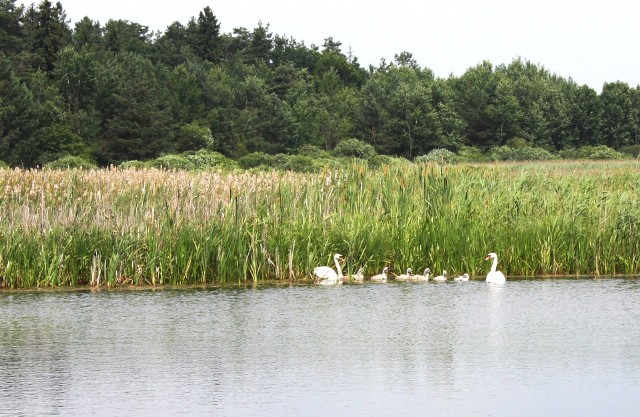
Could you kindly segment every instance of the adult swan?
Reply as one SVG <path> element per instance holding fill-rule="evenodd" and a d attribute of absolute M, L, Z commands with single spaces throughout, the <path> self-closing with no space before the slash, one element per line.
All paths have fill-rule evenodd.
<path fill-rule="evenodd" d="M 496 270 L 498 262 L 498 256 L 494 253 L 490 253 L 485 257 L 485 261 L 486 260 L 492 259 L 493 261 L 491 269 L 486 278 L 486 282 L 497 283 L 504 283 L 506 280 L 504 274 L 500 271 Z"/>
<path fill-rule="evenodd" d="M 342 254 L 336 253 L 334 256 L 334 260 L 336 267 L 337 272 L 332 268 L 328 266 L 322 266 L 314 268 L 314 274 L 316 278 L 320 279 L 320 284 L 327 285 L 333 285 L 341 282 L 343 278 L 340 262 L 343 258 Z"/>

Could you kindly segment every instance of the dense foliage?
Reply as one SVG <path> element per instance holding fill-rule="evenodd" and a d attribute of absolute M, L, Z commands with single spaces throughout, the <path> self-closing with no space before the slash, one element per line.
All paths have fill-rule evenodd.
<path fill-rule="evenodd" d="M 245 158 L 249 155 L 299 154 L 310 158 L 309 149 L 372 159 L 376 154 L 398 156 L 411 159 L 441 148 L 473 159 L 480 153 L 492 159 L 548 158 L 562 151 L 601 146 L 617 152 L 640 146 L 640 89 L 621 82 L 605 83 L 600 93 L 519 58 L 506 65 L 481 62 L 458 77 L 438 78 L 428 68 L 419 66 L 408 51 L 397 54 L 394 62 L 363 68 L 355 57 L 343 52 L 341 42 L 328 37 L 321 47 L 273 34 L 268 24 L 221 34 L 218 18 L 208 6 L 186 23 L 174 22 L 161 33 L 150 32 L 145 25 L 124 20 L 110 20 L 103 25 L 87 16 L 70 28 L 63 5 L 45 0 L 27 7 L 16 5 L 16 0 L 0 0 L 0 160 L 14 166 L 40 166 L 70 155 L 104 166 L 132 160 L 147 161 L 169 154 L 207 149 L 252 166 L 259 157 Z M 184 162 L 166 157 L 159 165 L 176 166 Z M 308 167 L 308 159 L 292 161 L 293 166 Z M 516 152 L 504 148 L 517 139 Z"/>

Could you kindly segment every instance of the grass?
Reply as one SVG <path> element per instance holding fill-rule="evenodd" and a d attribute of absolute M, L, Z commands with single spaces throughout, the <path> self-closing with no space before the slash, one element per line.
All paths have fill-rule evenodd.
<path fill-rule="evenodd" d="M 183 285 L 255 281 L 310 279 L 310 271 L 317 265 L 331 265 L 335 251 L 347 256 L 346 270 L 353 272 L 362 265 L 370 276 L 388 265 L 398 274 L 410 267 L 419 272 L 428 265 L 434 272 L 485 274 L 491 265 L 482 261 L 487 252 L 498 252 L 501 268 L 508 276 L 636 274 L 640 272 L 640 165 L 636 162 L 557 161 L 541 163 L 509 163 L 445 166 L 405 163 L 372 170 L 357 162 L 340 170 L 309 174 L 274 172 L 195 173 L 154 170 L 0 170 L 0 285 L 15 288 L 53 286 Z"/>

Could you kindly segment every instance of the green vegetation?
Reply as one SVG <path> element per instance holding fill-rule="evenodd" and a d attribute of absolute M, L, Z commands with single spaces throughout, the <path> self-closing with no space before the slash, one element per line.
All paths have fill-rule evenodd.
<path fill-rule="evenodd" d="M 0 160 L 12 167 L 32 168 L 54 163 L 72 165 L 68 155 L 106 167 L 127 164 L 183 169 L 206 170 L 213 162 L 190 159 L 189 152 L 218 152 L 221 164 L 232 170 L 236 163 L 258 169 L 275 166 L 303 172 L 318 171 L 331 162 L 330 157 L 355 157 L 368 160 L 371 166 L 382 166 L 390 161 L 383 157 L 441 161 L 546 160 L 558 157 L 604 159 L 638 155 L 640 147 L 640 89 L 621 82 L 604 83 L 601 92 L 556 75 L 541 66 L 519 58 L 505 64 L 479 63 L 460 76 L 437 78 L 430 69 L 419 65 L 408 51 L 400 51 L 393 60 L 363 69 L 357 58 L 343 52 L 342 43 L 328 36 L 321 45 L 308 45 L 293 38 L 273 34 L 268 24 L 221 33 L 220 20 L 208 6 L 187 22 L 175 22 L 160 33 L 151 33 L 144 24 L 114 19 L 103 24 L 86 17 L 70 26 L 62 4 L 44 0 L 24 7 L 15 0 L 0 0 Z"/>
<path fill-rule="evenodd" d="M 640 272 L 640 189 L 640 164 L 636 160 L 438 165 L 431 162 L 417 164 L 399 160 L 370 169 L 364 161 L 351 160 L 338 169 L 322 169 L 316 173 L 297 173 L 279 170 L 259 171 L 222 170 L 212 171 L 170 171 L 147 168 L 83 170 L 0 170 L 0 281 L 4 287 L 226 283 L 256 280 L 308 280 L 313 267 L 327 264 L 336 251 L 347 256 L 346 268 L 352 272 L 362 265 L 370 275 L 389 265 L 397 272 L 429 266 L 434 271 L 465 272 L 484 277 L 489 267 L 483 260 L 487 252 L 496 251 L 501 259 L 500 268 L 508 275 L 573 274 L 636 274 Z"/>

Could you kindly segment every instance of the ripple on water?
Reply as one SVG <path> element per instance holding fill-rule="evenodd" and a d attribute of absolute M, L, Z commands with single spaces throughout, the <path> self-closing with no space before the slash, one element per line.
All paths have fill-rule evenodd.
<path fill-rule="evenodd" d="M 391 283 L 384 285 L 325 287 L 304 286 L 234 289 L 0 294 L 0 415 L 144 415 L 209 414 L 234 415 L 584 415 L 632 415 L 640 406 L 640 289 L 638 279 L 605 279 L 597 280 L 515 280 L 498 287 L 481 282 L 434 284 Z"/>

